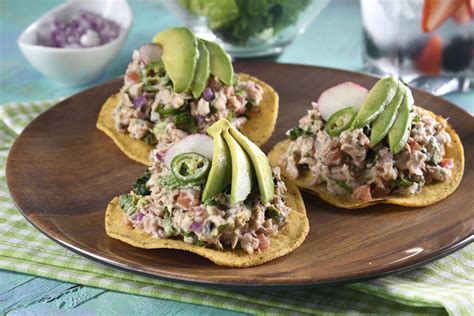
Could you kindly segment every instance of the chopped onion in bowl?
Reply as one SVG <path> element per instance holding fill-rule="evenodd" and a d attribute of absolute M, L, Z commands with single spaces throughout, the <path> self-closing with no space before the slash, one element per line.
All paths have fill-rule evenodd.
<path fill-rule="evenodd" d="M 38 44 L 45 46 L 63 48 L 85 48 L 103 45 L 113 40 L 119 36 L 121 29 L 117 23 L 103 17 L 99 14 L 88 10 L 79 10 L 69 22 L 62 22 L 56 19 L 50 23 L 42 26 L 38 33 Z"/>

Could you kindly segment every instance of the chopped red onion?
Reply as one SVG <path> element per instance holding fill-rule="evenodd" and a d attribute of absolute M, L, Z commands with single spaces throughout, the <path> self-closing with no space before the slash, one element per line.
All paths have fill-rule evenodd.
<path fill-rule="evenodd" d="M 156 159 L 162 162 L 164 161 L 164 154 L 163 156 L 160 152 L 156 152 L 155 155 Z"/>
<path fill-rule="evenodd" d="M 86 10 L 79 10 L 69 22 L 62 22 L 55 20 L 48 24 L 42 26 L 38 33 L 38 43 L 43 46 L 66 48 L 80 48 L 98 46 L 103 45 L 117 38 L 121 30 L 120 26 L 114 21 L 104 18 L 100 14 Z"/>
<path fill-rule="evenodd" d="M 141 95 L 135 98 L 134 97 L 133 104 L 135 109 L 140 109 L 145 105 L 147 101 L 145 97 L 146 96 Z"/>
<path fill-rule="evenodd" d="M 190 230 L 194 232 L 199 232 L 202 228 L 202 224 L 200 223 L 193 222 L 190 227 Z"/>
<path fill-rule="evenodd" d="M 205 118 L 205 117 L 201 115 L 198 115 L 195 117 L 198 124 L 202 124 L 204 122 Z"/>
<path fill-rule="evenodd" d="M 211 101 L 214 97 L 214 93 L 212 89 L 208 87 L 209 88 L 204 89 L 203 94 L 202 92 L 203 98 L 207 101 Z"/>
<path fill-rule="evenodd" d="M 141 221 L 143 219 L 144 215 L 144 214 L 140 212 L 136 217 L 135 220 L 137 221 Z"/>

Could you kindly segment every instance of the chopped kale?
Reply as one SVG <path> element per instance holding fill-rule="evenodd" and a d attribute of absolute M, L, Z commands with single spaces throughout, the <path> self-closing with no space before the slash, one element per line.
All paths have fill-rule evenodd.
<path fill-rule="evenodd" d="M 157 140 L 155 136 L 152 132 L 149 132 L 143 139 L 144 142 L 149 145 L 153 145 L 157 144 Z"/>
<path fill-rule="evenodd" d="M 332 180 L 336 182 L 335 183 L 346 191 L 351 194 L 353 193 L 353 191 L 352 187 L 351 187 L 344 181 L 334 179 Z"/>
<path fill-rule="evenodd" d="M 436 138 L 432 137 L 429 142 L 430 147 L 431 151 L 431 155 L 429 159 L 428 164 L 433 165 L 437 165 L 442 160 L 441 151 L 441 150 L 437 141 Z"/>
<path fill-rule="evenodd" d="M 175 231 L 172 225 L 171 216 L 171 215 L 168 209 L 165 206 L 163 223 L 164 233 L 166 237 L 169 237 L 175 235 Z"/>
<path fill-rule="evenodd" d="M 193 244 L 200 247 L 205 247 L 207 246 L 207 242 L 200 240 L 195 240 L 197 241 Z"/>
<path fill-rule="evenodd" d="M 144 175 L 136 179 L 133 185 L 133 192 L 137 194 L 138 195 L 146 196 L 151 194 L 151 191 L 147 188 L 146 184 L 150 178 L 151 174 L 150 170 L 147 169 L 144 174 Z"/>
<path fill-rule="evenodd" d="M 220 234 L 224 232 L 227 228 L 228 226 L 229 228 L 229 224 L 227 222 L 226 224 L 222 224 L 218 226 L 217 230 L 218 234 Z"/>
<path fill-rule="evenodd" d="M 308 131 L 306 131 L 299 127 L 295 127 L 291 129 L 286 133 L 290 140 L 294 141 L 295 140 L 299 137 L 302 136 L 310 136 L 313 134 Z"/>
<path fill-rule="evenodd" d="M 406 179 L 399 177 L 395 180 L 395 185 L 398 187 L 402 188 L 406 188 L 413 184 L 414 183 Z"/>
<path fill-rule="evenodd" d="M 119 197 L 119 205 L 124 212 L 129 216 L 131 216 L 135 215 L 137 211 L 137 207 L 136 205 L 137 201 L 136 197 L 130 194 L 124 194 Z"/>
<path fill-rule="evenodd" d="M 174 119 L 174 124 L 175 122 L 176 127 L 187 132 L 192 133 L 196 133 L 198 129 L 198 125 L 195 119 L 188 113 L 181 113 L 177 115 L 176 115 Z"/>
<path fill-rule="evenodd" d="M 284 217 L 282 216 L 280 212 L 274 205 L 271 205 L 267 207 L 265 211 L 265 218 L 268 219 L 274 219 L 277 223 L 281 223 L 284 221 Z"/>

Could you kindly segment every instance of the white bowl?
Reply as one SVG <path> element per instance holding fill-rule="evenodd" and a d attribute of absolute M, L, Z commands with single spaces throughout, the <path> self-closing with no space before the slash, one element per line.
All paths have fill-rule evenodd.
<path fill-rule="evenodd" d="M 127 38 L 133 19 L 131 10 L 126 0 L 71 0 L 48 12 L 29 26 L 19 37 L 17 42 L 24 56 L 38 71 L 48 78 L 68 86 L 82 85 L 98 79 L 103 73 L 107 66 L 117 54 Z M 105 45 L 87 48 L 61 48 L 41 46 L 38 43 L 38 30 L 43 26 L 49 24 L 55 17 L 60 21 L 67 21 L 80 9 L 86 9 L 100 14 L 104 17 L 114 21 L 122 27 L 118 37 Z"/>

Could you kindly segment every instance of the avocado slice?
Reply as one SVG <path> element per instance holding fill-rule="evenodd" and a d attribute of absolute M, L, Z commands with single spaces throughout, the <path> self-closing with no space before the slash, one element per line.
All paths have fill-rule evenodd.
<path fill-rule="evenodd" d="M 384 111 L 373 121 L 371 131 L 371 141 L 370 146 L 372 147 L 379 143 L 388 133 L 394 122 L 397 117 L 398 111 L 401 103 L 404 97 L 405 91 L 402 83 L 398 81 L 398 87 L 397 91 L 395 95 L 391 101 L 386 107 Z"/>
<path fill-rule="evenodd" d="M 251 192 L 252 188 L 252 184 L 254 181 L 254 171 L 252 167 L 250 159 L 243 149 L 227 130 L 223 130 L 222 134 L 230 150 L 231 155 L 232 167 L 231 193 L 230 200 L 232 205 L 245 200 Z"/>
<path fill-rule="evenodd" d="M 196 99 L 200 97 L 203 91 L 206 87 L 210 76 L 210 55 L 208 50 L 202 40 L 198 39 L 198 43 L 199 57 L 196 68 L 193 80 L 190 87 L 191 91 L 193 95 Z"/>
<path fill-rule="evenodd" d="M 404 96 L 400 106 L 399 113 L 388 134 L 388 140 L 390 151 L 394 154 L 398 153 L 405 145 L 407 143 L 411 128 L 412 120 L 413 120 L 414 102 L 411 92 L 409 88 L 403 85 L 400 86 L 404 88 Z"/>
<path fill-rule="evenodd" d="M 213 147 L 213 158 L 211 167 L 202 196 L 202 201 L 205 202 L 213 198 L 224 190 L 231 181 L 232 173 L 231 155 L 230 154 L 229 149 L 220 132 L 210 135 L 214 138 Z"/>
<path fill-rule="evenodd" d="M 378 117 L 379 114 L 383 112 L 385 108 L 391 101 L 395 95 L 397 91 L 398 87 L 398 81 L 392 77 L 386 77 L 379 80 L 372 88 L 369 92 L 367 97 L 356 116 L 352 124 L 352 129 L 356 128 L 360 128 L 366 126 Z"/>
<path fill-rule="evenodd" d="M 261 199 L 264 204 L 269 202 L 273 200 L 274 192 L 273 172 L 271 168 L 267 157 L 262 150 L 236 129 L 230 124 L 229 131 L 234 138 L 242 147 L 251 159 L 253 166 L 255 170 L 259 188 Z"/>
<path fill-rule="evenodd" d="M 189 88 L 193 80 L 199 55 L 198 42 L 195 36 L 189 29 L 180 27 L 182 28 L 171 28 L 165 31 L 159 33 L 154 36 L 152 42 L 161 46 L 163 50 L 162 59 L 167 73 L 173 83 L 174 91 L 179 93 L 184 92 Z"/>
<path fill-rule="evenodd" d="M 203 40 L 210 54 L 210 69 L 212 74 L 217 77 L 223 82 L 227 85 L 232 85 L 234 76 L 234 72 L 233 67 L 230 56 L 226 53 L 222 47 L 216 43 L 204 40 Z"/>

